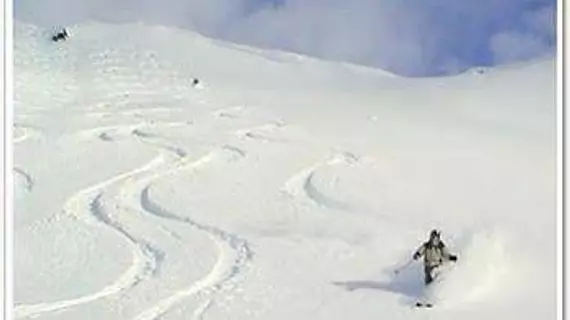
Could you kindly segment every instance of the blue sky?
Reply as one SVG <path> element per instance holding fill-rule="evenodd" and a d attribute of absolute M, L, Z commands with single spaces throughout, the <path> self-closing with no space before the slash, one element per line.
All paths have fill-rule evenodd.
<path fill-rule="evenodd" d="M 297 52 L 324 58 L 352 62 L 377 67 L 407 76 L 425 76 L 457 73 L 470 67 L 481 65 L 490 66 L 530 59 L 554 52 L 556 35 L 555 20 L 556 0 L 121 0 L 14 0 L 15 15 L 18 19 L 46 26 L 75 24 L 87 19 L 97 19 L 115 22 L 143 21 L 189 28 L 211 36 L 242 43 Z"/>

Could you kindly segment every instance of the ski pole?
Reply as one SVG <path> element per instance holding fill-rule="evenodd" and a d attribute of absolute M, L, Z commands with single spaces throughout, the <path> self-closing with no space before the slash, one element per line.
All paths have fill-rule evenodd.
<path fill-rule="evenodd" d="M 398 274 L 409 266 L 411 265 L 411 263 L 415 260 L 411 259 L 409 260 L 402 266 L 394 270 L 394 273 L 397 275 Z"/>

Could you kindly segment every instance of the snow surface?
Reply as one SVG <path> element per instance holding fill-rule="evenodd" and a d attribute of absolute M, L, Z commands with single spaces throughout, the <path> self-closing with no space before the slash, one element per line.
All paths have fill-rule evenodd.
<path fill-rule="evenodd" d="M 184 30 L 139 24 L 121 25 L 86 23 L 70 28 L 71 37 L 67 42 L 50 43 L 51 30 L 15 22 L 14 192 L 15 196 L 15 316 L 19 319 L 328 319 L 552 319 L 556 316 L 556 142 L 555 61 L 550 59 L 492 69 L 478 69 L 454 77 L 409 79 L 372 69 L 225 43 Z M 428 293 L 422 289 L 421 265 L 415 262 L 395 275 L 394 270 L 405 264 L 433 226 L 443 230 L 443 240 L 460 259 Z M 437 303 L 435 309 L 414 309 L 410 305 L 425 294 Z M 193 78 L 201 79 L 199 87 L 192 86 Z"/>

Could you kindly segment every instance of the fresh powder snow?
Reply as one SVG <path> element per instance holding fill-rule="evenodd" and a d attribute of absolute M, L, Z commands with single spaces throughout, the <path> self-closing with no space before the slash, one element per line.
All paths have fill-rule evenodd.
<path fill-rule="evenodd" d="M 239 319 L 247 320 L 442 319 L 554 319 L 556 312 L 556 136 L 555 59 L 551 57 L 501 67 L 472 70 L 456 76 L 429 78 L 404 78 L 380 70 L 222 42 L 185 30 L 142 24 L 81 23 L 70 27 L 68 40 L 51 42 L 54 30 L 16 21 L 14 47 L 15 84 L 14 123 L 14 314 L 16 319 L 68 320 Z M 459 260 L 448 266 L 429 290 L 424 289 L 421 262 L 407 263 L 433 227 L 442 231 L 442 239 Z M 433 309 L 415 309 L 415 301 L 426 298 L 435 304 Z"/>

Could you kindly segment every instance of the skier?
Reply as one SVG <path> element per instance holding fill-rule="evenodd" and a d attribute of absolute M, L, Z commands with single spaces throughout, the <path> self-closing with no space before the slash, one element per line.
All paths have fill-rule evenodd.
<path fill-rule="evenodd" d="M 55 42 L 64 41 L 68 39 L 70 35 L 69 34 L 66 28 L 64 28 L 58 32 L 52 37 L 52 41 Z"/>
<path fill-rule="evenodd" d="M 413 255 L 413 260 L 417 260 L 423 256 L 424 264 L 424 276 L 425 274 L 424 282 L 427 287 L 434 279 L 434 271 L 446 261 L 457 261 L 457 256 L 450 254 L 440 237 L 440 232 L 434 229 L 430 233 L 429 240 L 422 244 Z"/>

